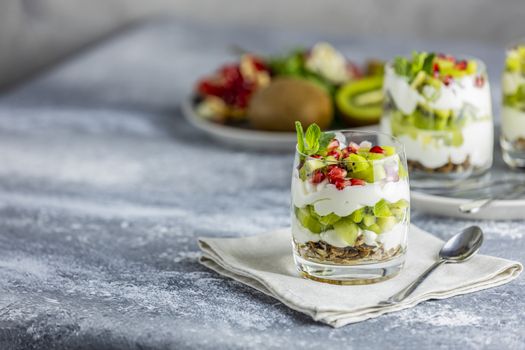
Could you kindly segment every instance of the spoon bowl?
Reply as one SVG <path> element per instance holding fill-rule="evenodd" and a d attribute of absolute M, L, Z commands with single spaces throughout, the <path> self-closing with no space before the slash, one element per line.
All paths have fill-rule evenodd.
<path fill-rule="evenodd" d="M 477 226 L 471 226 L 466 228 L 452 237 L 444 244 L 439 253 L 439 258 L 448 261 L 446 262 L 456 263 L 465 261 L 471 258 L 480 248 L 483 242 L 483 231 Z"/>

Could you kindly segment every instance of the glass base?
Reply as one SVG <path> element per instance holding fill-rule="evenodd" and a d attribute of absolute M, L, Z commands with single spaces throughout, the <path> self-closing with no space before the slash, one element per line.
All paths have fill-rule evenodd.
<path fill-rule="evenodd" d="M 517 149 L 512 142 L 507 141 L 504 137 L 501 137 L 500 142 L 501 147 L 502 151 L 502 157 L 504 161 L 508 166 L 512 168 L 516 168 L 525 169 L 525 150 L 521 149 Z"/>
<path fill-rule="evenodd" d="M 375 283 L 389 279 L 397 275 L 403 267 L 405 260 L 404 254 L 387 261 L 376 263 L 371 263 L 356 265 L 339 265 L 323 264 L 310 261 L 303 258 L 294 253 L 294 258 L 296 266 L 301 275 L 306 278 L 321 282 L 340 285 L 345 285 L 368 284 Z"/>

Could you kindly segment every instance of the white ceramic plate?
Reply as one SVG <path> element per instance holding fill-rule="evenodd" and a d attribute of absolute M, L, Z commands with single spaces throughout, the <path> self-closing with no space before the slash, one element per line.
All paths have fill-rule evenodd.
<path fill-rule="evenodd" d="M 181 107 L 182 112 L 187 121 L 195 127 L 203 131 L 223 143 L 235 146 L 240 146 L 246 149 L 250 149 L 276 151 L 289 151 L 294 149 L 297 141 L 296 132 L 277 132 L 254 130 L 224 125 L 209 121 L 199 116 L 195 111 L 192 98 L 188 97 L 182 102 Z M 353 128 L 351 129 L 368 130 L 377 129 L 377 126 L 368 126 Z"/>
<path fill-rule="evenodd" d="M 487 220 L 502 220 L 525 219 L 525 199 L 505 200 L 496 200 L 475 214 L 465 214 L 459 211 L 459 206 L 464 203 L 471 201 L 470 199 L 466 199 L 454 198 L 432 195 L 415 191 L 411 191 L 411 207 L 420 211 L 443 216 L 462 218 L 466 219 Z"/>

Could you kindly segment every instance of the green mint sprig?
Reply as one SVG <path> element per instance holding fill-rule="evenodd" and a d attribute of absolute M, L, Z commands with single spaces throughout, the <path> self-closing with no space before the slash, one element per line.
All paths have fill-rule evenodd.
<path fill-rule="evenodd" d="M 399 75 L 408 77 L 410 80 L 416 76 L 420 71 L 424 71 L 426 73 L 430 75 L 433 73 L 433 66 L 435 55 L 434 53 L 418 52 L 414 51 L 412 54 L 412 59 L 409 61 L 406 57 L 400 56 L 395 57 L 393 63 L 393 67 L 395 72 Z"/>
<path fill-rule="evenodd" d="M 320 153 L 325 153 L 329 143 L 334 138 L 335 134 L 331 132 L 322 132 L 319 126 L 314 123 L 310 125 L 305 134 L 303 130 L 302 125 L 298 120 L 295 123 L 297 134 L 297 148 L 299 152 L 305 155 L 312 155 Z"/>

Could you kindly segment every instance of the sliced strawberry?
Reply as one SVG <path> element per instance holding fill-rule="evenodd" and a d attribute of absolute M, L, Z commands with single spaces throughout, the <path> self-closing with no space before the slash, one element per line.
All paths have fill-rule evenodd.
<path fill-rule="evenodd" d="M 377 146 L 373 146 L 370 150 L 371 153 L 377 153 L 384 154 L 385 152 L 385 151 L 382 147 L 375 145 Z"/>
<path fill-rule="evenodd" d="M 360 179 L 357 179 L 354 178 L 350 179 L 351 186 L 366 185 L 366 182 L 364 180 Z"/>
<path fill-rule="evenodd" d="M 324 173 L 320 171 L 315 171 L 312 176 L 311 178 L 311 182 L 315 184 L 317 184 L 323 181 L 326 177 Z"/>

